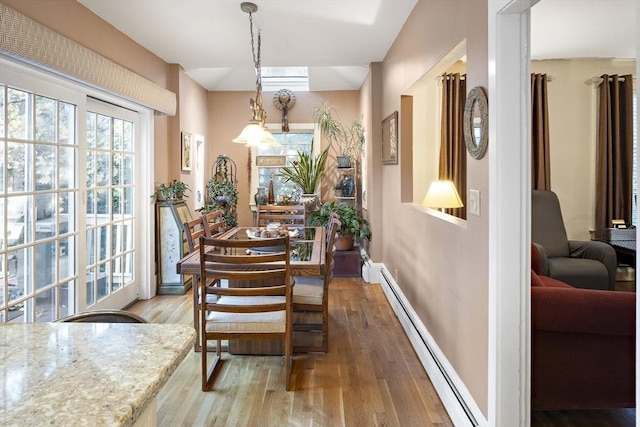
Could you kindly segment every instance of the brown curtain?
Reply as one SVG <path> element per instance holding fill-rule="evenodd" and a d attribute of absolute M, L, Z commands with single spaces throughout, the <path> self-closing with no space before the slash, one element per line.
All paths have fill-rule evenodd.
<path fill-rule="evenodd" d="M 459 218 L 466 219 L 466 163 L 467 155 L 463 132 L 463 120 L 466 97 L 466 87 L 465 76 L 458 73 L 452 74 L 443 73 L 442 95 L 441 138 L 441 143 L 439 163 L 439 179 L 453 181 L 464 205 L 462 208 L 446 209 L 446 212 Z"/>
<path fill-rule="evenodd" d="M 631 75 L 620 76 L 604 74 L 598 90 L 598 138 L 597 142 L 596 227 L 598 231 L 611 227 L 611 219 L 624 219 L 626 223 L 631 223 L 632 201 L 633 132 L 633 81 Z"/>
<path fill-rule="evenodd" d="M 531 76 L 532 123 L 532 188 L 540 190 L 551 190 L 550 177 L 550 161 L 549 138 L 548 108 L 547 89 L 547 74 L 533 74 Z"/>

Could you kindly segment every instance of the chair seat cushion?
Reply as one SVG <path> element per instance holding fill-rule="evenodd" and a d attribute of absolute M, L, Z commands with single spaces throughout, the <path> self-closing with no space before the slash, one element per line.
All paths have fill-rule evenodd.
<path fill-rule="evenodd" d="M 608 286 L 608 271 L 606 267 L 602 262 L 590 259 L 578 258 L 554 258 L 548 258 L 549 270 L 550 276 L 555 279 L 579 288 L 603 289 L 603 283 Z"/>
<path fill-rule="evenodd" d="M 296 278 L 295 284 L 293 288 L 293 304 L 322 305 L 323 301 L 324 288 L 324 284 L 322 280 L 308 280 L 313 278 L 306 279 L 304 280 Z"/>
<path fill-rule="evenodd" d="M 206 332 L 241 333 L 284 333 L 286 324 L 286 311 L 282 310 L 280 311 L 249 313 L 232 313 L 211 311 L 207 313 L 206 328 Z M 221 305 L 247 305 L 270 304 L 285 303 L 285 296 L 256 296 L 254 297 L 224 296 L 219 299 L 217 303 Z"/>
<path fill-rule="evenodd" d="M 286 311 L 282 311 L 259 313 L 239 313 L 211 312 L 207 314 L 206 332 L 238 333 L 284 333 L 286 324 Z"/>

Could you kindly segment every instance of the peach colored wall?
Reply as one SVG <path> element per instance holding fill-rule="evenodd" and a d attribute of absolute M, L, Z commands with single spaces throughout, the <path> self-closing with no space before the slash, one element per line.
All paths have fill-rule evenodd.
<path fill-rule="evenodd" d="M 361 185 L 363 214 L 370 222 L 372 235 L 376 235 L 377 231 L 372 223 L 381 223 L 378 221 L 372 221 L 372 218 L 379 218 L 380 208 L 370 201 L 370 189 L 379 187 L 379 174 L 373 174 L 373 165 L 379 162 L 380 153 L 379 149 L 382 137 L 381 124 L 381 98 L 382 62 L 370 63 L 369 72 L 360 88 L 360 103 L 362 110 L 362 123 L 365 133 L 365 152 L 361 169 Z M 376 239 L 362 242 L 367 253 L 374 254 L 381 251 L 376 251 Z M 381 198 L 376 198 L 373 202 L 379 202 Z"/>
<path fill-rule="evenodd" d="M 238 212 L 238 221 L 240 225 L 247 224 L 252 224 L 253 218 L 252 213 L 249 208 L 250 193 L 249 184 L 249 171 L 250 153 L 249 148 L 243 145 L 235 144 L 230 140 L 236 137 L 247 123 L 251 116 L 249 105 L 249 99 L 255 96 L 255 92 L 208 92 L 208 110 L 209 114 L 207 138 L 208 165 L 212 165 L 219 154 L 224 154 L 233 159 L 239 169 L 237 174 L 239 195 Z M 313 123 L 312 112 L 314 107 L 326 100 L 333 104 L 341 118 L 347 122 L 360 115 L 359 96 L 358 91 L 328 91 L 324 92 L 294 92 L 296 96 L 296 104 L 288 113 L 289 123 Z M 274 92 L 263 92 L 263 103 L 267 112 L 267 123 L 281 123 L 281 112 L 272 103 Z M 335 152 L 331 149 L 329 158 L 324 176 L 330 175 L 335 161 Z M 328 195 L 332 186 L 327 179 L 323 178 L 322 195 Z M 326 148 L 326 142 L 322 141 L 322 148 Z M 207 173 L 205 179 L 211 176 Z"/>
<path fill-rule="evenodd" d="M 169 119 L 179 122 L 172 129 L 169 140 L 170 166 L 171 173 L 187 184 L 192 189 L 187 200 L 187 204 L 195 215 L 196 191 L 196 157 L 195 134 L 205 136 L 205 146 L 207 142 L 208 124 L 208 113 L 207 104 L 208 92 L 186 74 L 183 69 L 179 67 L 178 113 L 176 118 Z M 192 134 L 192 145 L 191 149 L 192 167 L 191 171 L 181 171 L 181 133 L 184 131 Z M 210 169 L 210 163 L 205 160 L 205 177 Z"/>
<path fill-rule="evenodd" d="M 402 175 L 412 173 L 413 164 L 382 165 L 375 160 L 372 173 L 381 177 L 380 184 L 369 189 L 369 203 L 381 207 L 381 216 L 371 216 L 376 250 L 381 244 L 381 253 L 375 252 L 374 261 L 383 261 L 482 411 L 487 415 L 488 395 L 488 231 L 488 156 L 478 161 L 468 156 L 468 188 L 481 190 L 481 217 L 470 215 L 464 226 L 460 226 L 443 220 L 410 203 L 400 203 Z M 450 0 L 446 1 L 419 1 L 395 41 L 383 62 L 382 102 L 382 118 L 400 109 L 401 96 L 432 67 L 466 38 L 467 60 L 467 87 L 488 86 L 487 41 L 487 1 Z M 400 159 L 405 148 L 400 140 Z"/>

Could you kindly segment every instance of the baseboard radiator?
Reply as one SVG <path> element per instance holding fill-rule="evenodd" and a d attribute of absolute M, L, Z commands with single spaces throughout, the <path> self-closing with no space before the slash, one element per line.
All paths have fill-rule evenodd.
<path fill-rule="evenodd" d="M 380 271 L 379 282 L 390 304 L 402 326 L 454 424 L 458 426 L 487 426 L 487 421 L 455 371 L 437 345 L 409 303 L 386 267 L 382 266 Z"/>

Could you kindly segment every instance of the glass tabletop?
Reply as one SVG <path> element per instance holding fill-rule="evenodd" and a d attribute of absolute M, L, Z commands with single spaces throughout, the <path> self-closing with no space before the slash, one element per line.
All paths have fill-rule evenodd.
<path fill-rule="evenodd" d="M 317 228 L 313 227 L 289 227 L 291 258 L 292 261 L 310 261 L 312 257 L 313 249 L 316 237 L 316 232 Z M 227 237 L 230 240 L 254 240 L 263 239 L 262 237 L 258 237 L 265 228 L 263 227 L 239 227 L 236 231 Z M 277 252 L 283 250 L 283 247 L 274 246 L 270 247 L 265 247 L 249 249 L 250 252 L 259 253 Z"/>

